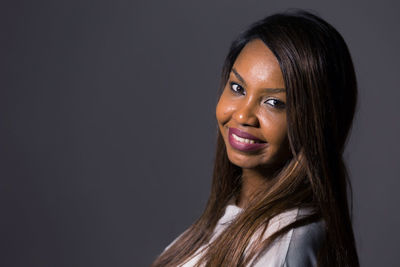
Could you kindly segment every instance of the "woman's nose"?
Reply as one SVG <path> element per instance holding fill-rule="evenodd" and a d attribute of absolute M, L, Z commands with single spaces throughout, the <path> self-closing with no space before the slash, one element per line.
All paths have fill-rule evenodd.
<path fill-rule="evenodd" d="M 244 126 L 251 126 L 256 127 L 259 125 L 259 121 L 255 113 L 256 109 L 255 105 L 250 102 L 246 102 L 248 103 L 243 103 L 243 105 L 238 106 L 236 110 L 232 116 L 238 123 Z"/>

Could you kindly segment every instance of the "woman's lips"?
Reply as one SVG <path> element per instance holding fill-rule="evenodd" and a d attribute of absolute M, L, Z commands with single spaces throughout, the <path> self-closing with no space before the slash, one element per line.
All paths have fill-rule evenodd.
<path fill-rule="evenodd" d="M 228 137 L 230 145 L 234 148 L 243 151 L 251 151 L 260 149 L 266 146 L 268 144 L 267 143 L 259 139 L 248 133 L 247 133 L 235 128 L 229 128 L 229 137 Z"/>

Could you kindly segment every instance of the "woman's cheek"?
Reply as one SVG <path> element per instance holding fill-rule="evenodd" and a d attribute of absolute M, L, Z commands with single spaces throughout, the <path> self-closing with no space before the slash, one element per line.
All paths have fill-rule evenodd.
<path fill-rule="evenodd" d="M 228 99 L 225 99 L 228 97 L 222 96 L 221 97 L 217 105 L 216 112 L 216 116 L 219 123 L 224 124 L 229 121 L 230 118 L 235 109 L 234 103 Z"/>
<path fill-rule="evenodd" d="M 267 142 L 273 143 L 277 143 L 279 144 L 285 141 L 287 135 L 287 131 L 286 116 L 283 116 L 279 114 L 278 115 L 264 114 L 262 115 L 263 119 L 263 130 L 264 138 L 265 136 Z"/>

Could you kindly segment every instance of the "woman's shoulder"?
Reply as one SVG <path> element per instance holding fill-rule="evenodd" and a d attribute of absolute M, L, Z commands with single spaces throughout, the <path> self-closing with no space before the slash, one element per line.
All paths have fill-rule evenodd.
<path fill-rule="evenodd" d="M 321 218 L 320 220 L 298 227 L 291 229 L 283 235 L 276 239 L 268 249 L 261 254 L 255 262 L 251 266 L 262 267 L 291 266 L 291 267 L 316 266 L 318 252 L 323 242 L 325 235 L 325 226 L 324 222 Z M 269 235 L 291 223 L 303 216 L 311 212 L 309 209 L 297 208 L 296 209 L 290 210 L 278 215 L 271 220 L 271 224 L 269 225 L 270 231 Z"/>
<path fill-rule="evenodd" d="M 287 253 L 285 259 L 285 266 L 317 266 L 317 260 L 318 252 L 322 245 L 325 237 L 325 224 L 323 220 L 318 221 L 293 229 L 291 238 Z"/>

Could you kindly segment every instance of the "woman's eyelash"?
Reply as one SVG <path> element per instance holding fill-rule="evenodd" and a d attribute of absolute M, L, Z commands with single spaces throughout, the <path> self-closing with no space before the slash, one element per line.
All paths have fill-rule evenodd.
<path fill-rule="evenodd" d="M 269 104 L 271 106 L 276 108 L 281 109 L 285 108 L 285 103 L 277 99 L 272 98 L 265 101 L 265 103 Z"/>
<path fill-rule="evenodd" d="M 285 107 L 285 103 L 278 99 L 272 98 L 268 99 L 263 103 L 266 103 L 274 108 L 280 109 L 284 109 Z M 234 82 L 230 82 L 230 89 L 236 94 L 238 94 L 245 95 L 244 88 L 238 84 Z"/>
<path fill-rule="evenodd" d="M 234 92 L 240 94 L 244 94 L 244 91 L 243 87 L 238 84 L 234 82 L 230 82 L 230 89 Z"/>

